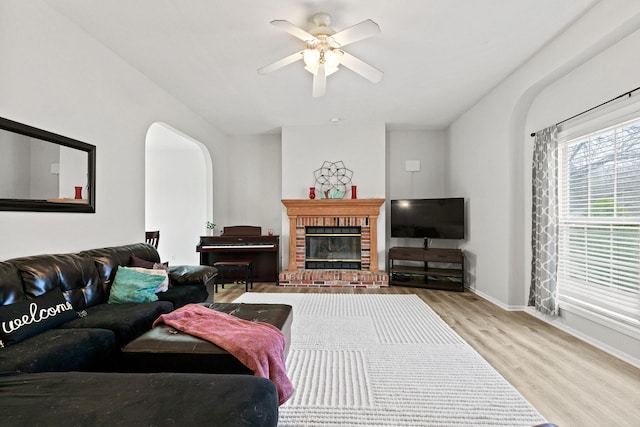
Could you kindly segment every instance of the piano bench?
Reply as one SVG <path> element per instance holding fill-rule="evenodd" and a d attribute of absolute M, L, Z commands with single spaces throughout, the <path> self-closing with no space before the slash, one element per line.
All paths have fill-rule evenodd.
<path fill-rule="evenodd" d="M 219 280 L 223 290 L 224 288 L 225 278 L 225 271 L 240 270 L 245 272 L 245 292 L 249 292 L 249 285 L 253 290 L 253 276 L 252 261 L 240 261 L 219 261 L 214 263 L 214 267 L 218 270 L 219 274 L 216 276 L 214 284 L 214 293 L 217 293 Z"/>

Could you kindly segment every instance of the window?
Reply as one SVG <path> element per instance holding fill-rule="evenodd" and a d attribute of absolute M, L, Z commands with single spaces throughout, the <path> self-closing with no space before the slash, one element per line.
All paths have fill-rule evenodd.
<path fill-rule="evenodd" d="M 560 134 L 559 149 L 559 234 L 558 257 L 558 289 L 561 309 L 563 304 L 571 304 L 599 315 L 633 326 L 640 327 L 640 116 L 585 135 L 563 139 Z"/>

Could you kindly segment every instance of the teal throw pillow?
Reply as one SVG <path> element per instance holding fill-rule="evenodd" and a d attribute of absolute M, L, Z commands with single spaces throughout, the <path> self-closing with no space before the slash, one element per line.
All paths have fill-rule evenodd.
<path fill-rule="evenodd" d="M 113 283 L 111 287 L 108 303 L 112 304 L 127 303 L 153 302 L 159 300 L 155 293 L 158 287 L 166 277 L 159 275 L 149 274 L 133 270 L 123 266 L 119 266 Z"/>

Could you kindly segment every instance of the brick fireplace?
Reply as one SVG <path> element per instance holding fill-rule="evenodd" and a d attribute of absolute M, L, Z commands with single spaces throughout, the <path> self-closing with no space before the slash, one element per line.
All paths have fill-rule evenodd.
<path fill-rule="evenodd" d="M 279 282 L 280 286 L 327 287 L 373 287 L 388 286 L 388 277 L 386 273 L 378 271 L 377 242 L 377 221 L 381 205 L 384 203 L 384 199 L 322 199 L 318 200 L 281 200 L 286 207 L 289 220 L 289 256 L 288 269 L 280 273 Z M 358 228 L 360 236 L 360 255 L 357 269 L 305 269 L 307 249 L 307 230 L 317 230 L 322 227 L 331 229 L 338 228 Z"/>

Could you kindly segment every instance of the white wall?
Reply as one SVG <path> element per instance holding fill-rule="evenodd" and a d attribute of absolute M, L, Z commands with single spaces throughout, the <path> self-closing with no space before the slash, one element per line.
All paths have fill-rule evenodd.
<path fill-rule="evenodd" d="M 250 225 L 262 227 L 262 233 L 266 235 L 269 229 L 273 230 L 274 234 L 281 235 L 281 198 L 282 190 L 281 171 L 282 167 L 281 154 L 281 135 L 245 136 L 230 136 L 229 150 L 230 154 L 229 172 L 225 180 L 229 190 L 228 197 L 225 202 L 228 207 L 228 219 L 224 222 L 215 221 L 221 232 L 223 226 Z"/>
<path fill-rule="evenodd" d="M 510 187 L 509 152 L 505 142 L 508 138 L 503 129 L 496 129 L 493 122 L 487 121 L 484 110 L 474 109 L 457 121 L 449 130 L 450 148 L 450 159 L 448 168 L 451 191 L 466 200 L 467 215 L 466 232 L 466 240 L 462 246 L 465 250 L 468 287 L 502 304 L 510 305 L 508 284 L 510 239 L 509 220 Z M 485 136 L 494 132 L 493 137 Z"/>
<path fill-rule="evenodd" d="M 390 199 L 413 198 L 425 198 L 450 197 L 446 194 L 445 171 L 446 139 L 444 131 L 390 131 L 387 135 L 387 172 L 388 188 L 387 193 Z M 405 160 L 420 160 L 420 172 L 406 172 L 405 167 Z"/>
<path fill-rule="evenodd" d="M 444 131 L 440 130 L 422 131 L 389 131 L 387 135 L 387 200 L 407 198 L 426 198 L 455 197 L 456 195 L 447 192 L 446 183 L 446 136 Z M 424 239 L 394 238 L 387 237 L 387 248 L 395 246 L 412 246 L 421 247 Z M 420 164 L 420 172 L 406 172 L 406 160 L 418 160 Z M 458 241 L 434 240 L 433 247 L 455 247 Z M 389 229 L 390 213 L 390 205 L 386 203 L 387 229 Z"/>
<path fill-rule="evenodd" d="M 223 179 L 227 172 L 226 138 L 195 114 L 65 18 L 40 1 L 6 0 L 0 3 L 0 52 L 2 59 L 0 70 L 0 116 L 93 144 L 97 146 L 96 214 L 19 212 L 0 212 L 0 259 L 40 253 L 57 253 L 143 241 L 145 228 L 144 201 L 144 172 L 145 134 L 152 123 L 162 121 L 202 142 L 213 155 L 213 193 L 219 197 L 226 197 L 227 193 Z M 214 216 L 224 222 L 227 214 L 224 207 L 214 207 Z"/>
<path fill-rule="evenodd" d="M 526 117 L 526 128 L 535 131 L 578 114 L 630 90 L 640 86 L 640 56 L 632 54 L 640 47 L 640 30 L 632 33 L 607 49 L 544 88 L 534 99 Z M 524 141 L 526 146 L 525 161 L 529 164 L 532 158 L 533 138 L 529 138 Z M 526 187 L 527 195 L 531 195 L 531 187 Z M 527 171 L 527 176 L 529 181 L 531 171 Z"/>
<path fill-rule="evenodd" d="M 545 103 L 546 117 L 539 116 L 533 129 L 534 119 L 527 123 L 526 118 L 534 99 L 544 88 L 576 69 L 640 28 L 640 2 L 629 0 L 602 0 L 565 31 L 501 83 L 452 124 L 448 131 L 449 144 L 448 191 L 468 198 L 470 205 L 468 219 L 468 238 L 464 246 L 473 272 L 472 288 L 479 294 L 506 308 L 522 309 L 526 303 L 530 258 L 526 253 L 530 237 L 526 214 L 530 205 L 525 194 L 530 183 L 529 167 L 530 132 L 556 122 L 606 99 L 637 86 L 638 71 L 634 66 L 629 72 L 635 75 L 636 84 L 621 91 L 613 81 L 619 78 L 616 63 L 594 65 L 592 80 L 584 81 L 579 90 L 569 84 L 566 89 L 567 96 L 578 98 L 567 108 L 558 99 Z M 634 56 L 639 47 L 633 41 L 635 48 L 627 55 Z M 614 55 L 623 64 L 627 64 L 618 53 Z M 617 345 L 623 351 L 628 347 Z"/>
<path fill-rule="evenodd" d="M 309 195 L 309 187 L 314 186 L 315 180 L 313 172 L 322 166 L 324 161 L 334 162 L 342 160 L 346 168 L 353 171 L 352 184 L 357 185 L 358 198 L 385 198 L 385 126 L 381 124 L 341 124 L 321 126 L 294 126 L 284 127 L 282 131 L 282 199 L 306 199 Z M 384 270 L 385 248 L 385 240 L 381 237 L 386 235 L 385 220 L 385 208 L 383 204 L 377 225 L 378 233 L 378 250 L 379 268 Z M 282 206 L 281 237 L 282 259 L 288 259 L 289 222 L 286 213 L 286 209 Z"/>

